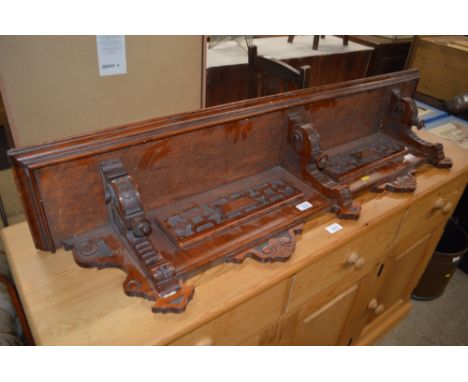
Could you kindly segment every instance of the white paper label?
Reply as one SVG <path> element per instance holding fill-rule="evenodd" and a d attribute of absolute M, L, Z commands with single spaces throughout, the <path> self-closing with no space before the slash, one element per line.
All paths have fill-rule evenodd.
<path fill-rule="evenodd" d="M 404 157 L 404 162 L 412 161 L 415 157 L 416 158 L 413 154 L 409 153 L 410 154 L 406 154 Z"/>
<path fill-rule="evenodd" d="M 458 257 L 454 257 L 452 260 L 453 264 L 454 263 L 460 260 L 460 256 L 456 256 Z"/>
<path fill-rule="evenodd" d="M 311 202 L 305 201 L 301 203 L 297 205 L 296 204 L 296 208 L 300 211 L 304 211 L 314 206 L 310 203 Z"/>
<path fill-rule="evenodd" d="M 123 74 L 127 73 L 126 55 L 125 40 L 125 36 L 99 35 L 101 36 L 96 36 L 98 58 L 99 72 L 99 76 L 106 76 Z"/>
<path fill-rule="evenodd" d="M 331 234 L 333 234 L 343 229 L 343 227 L 337 223 L 333 223 L 325 228 L 325 230 Z"/>

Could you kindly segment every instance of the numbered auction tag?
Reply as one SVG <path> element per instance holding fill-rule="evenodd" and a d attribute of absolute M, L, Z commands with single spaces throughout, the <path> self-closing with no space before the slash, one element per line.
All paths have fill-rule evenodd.
<path fill-rule="evenodd" d="M 333 223 L 325 228 L 325 230 L 331 234 L 333 234 L 343 229 L 343 227 L 337 223 Z"/>
<path fill-rule="evenodd" d="M 296 208 L 300 211 L 304 211 L 314 206 L 310 203 L 311 202 L 305 201 L 301 203 L 296 205 Z"/>

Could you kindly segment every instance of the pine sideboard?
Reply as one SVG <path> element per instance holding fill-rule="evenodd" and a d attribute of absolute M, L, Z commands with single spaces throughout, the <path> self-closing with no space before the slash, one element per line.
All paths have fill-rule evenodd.
<path fill-rule="evenodd" d="M 72 254 L 61 249 L 52 254 L 35 249 L 26 221 L 3 229 L 1 235 L 20 297 L 36 342 L 40 345 L 362 345 L 374 343 L 400 321 L 411 309 L 410 295 L 425 268 L 449 218 L 464 190 L 468 177 L 468 152 L 423 130 L 417 134 L 431 142 L 442 141 L 447 156 L 453 160 L 452 169 L 438 169 L 425 165 L 417 171 L 417 190 L 412 193 L 366 193 L 357 200 L 363 204 L 359 220 L 339 220 L 334 214 L 326 213 L 308 220 L 291 259 L 285 263 L 261 264 L 248 259 L 241 265 L 223 264 L 189 279 L 187 283 L 196 286 L 195 297 L 184 313 L 152 314 L 149 308 L 151 302 L 122 294 L 123 272 L 113 269 L 99 270 L 76 267 Z M 337 222 L 342 228 L 334 233 L 329 233 L 326 228 Z"/>

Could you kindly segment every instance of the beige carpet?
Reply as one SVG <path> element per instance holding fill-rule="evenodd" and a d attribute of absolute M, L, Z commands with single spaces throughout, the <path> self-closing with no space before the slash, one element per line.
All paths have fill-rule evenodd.
<path fill-rule="evenodd" d="M 387 346 L 394 345 L 468 345 L 468 275 L 457 269 L 443 295 L 437 299 L 430 301 L 413 301 L 413 308 L 407 317 L 395 328 L 382 339 L 378 344 Z"/>

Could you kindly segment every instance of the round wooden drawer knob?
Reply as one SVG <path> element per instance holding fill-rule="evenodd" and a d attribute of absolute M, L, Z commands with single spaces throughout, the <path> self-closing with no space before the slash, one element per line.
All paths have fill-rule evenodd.
<path fill-rule="evenodd" d="M 453 204 L 450 202 L 449 202 L 445 204 L 442 209 L 443 214 L 447 214 L 452 210 Z"/>
<path fill-rule="evenodd" d="M 438 209 L 443 209 L 445 205 L 445 200 L 443 198 L 439 198 L 435 203 L 434 205 L 434 209 L 440 210 Z"/>
<path fill-rule="evenodd" d="M 384 310 L 384 305 L 378 303 L 377 298 L 376 300 L 375 298 L 371 300 L 368 305 L 368 309 L 371 310 L 377 315 L 381 314 Z"/>
<path fill-rule="evenodd" d="M 384 311 L 384 305 L 380 304 L 374 309 L 374 314 L 379 315 Z"/>
<path fill-rule="evenodd" d="M 356 252 L 352 252 L 354 253 L 351 253 L 347 260 L 347 264 L 352 265 L 357 269 L 362 267 L 364 265 L 365 261 L 365 259 L 364 258 L 359 256 Z"/>
<path fill-rule="evenodd" d="M 378 303 L 377 298 L 376 300 L 375 298 L 371 300 L 368 305 L 368 309 L 370 310 L 374 310 L 378 307 Z"/>

